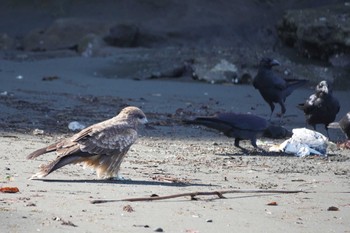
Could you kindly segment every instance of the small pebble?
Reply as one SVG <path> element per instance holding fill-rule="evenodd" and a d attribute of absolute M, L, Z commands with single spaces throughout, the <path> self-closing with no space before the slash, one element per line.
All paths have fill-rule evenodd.
<path fill-rule="evenodd" d="M 329 207 L 327 210 L 330 211 L 339 211 L 339 208 L 334 206 Z"/>
<path fill-rule="evenodd" d="M 154 232 L 164 232 L 164 230 L 160 227 L 156 228 L 155 227 Z"/>
<path fill-rule="evenodd" d="M 214 221 L 211 219 L 207 219 L 206 222 L 211 223 Z"/>
<path fill-rule="evenodd" d="M 69 123 L 68 127 L 71 131 L 75 131 L 84 129 L 86 126 L 82 124 L 81 123 L 76 121 L 73 121 Z"/>
<path fill-rule="evenodd" d="M 36 129 L 33 130 L 33 135 L 43 135 L 44 134 L 44 130 Z"/>

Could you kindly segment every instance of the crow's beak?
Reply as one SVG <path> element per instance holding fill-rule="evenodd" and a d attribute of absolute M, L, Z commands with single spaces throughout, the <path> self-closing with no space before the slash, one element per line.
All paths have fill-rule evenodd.
<path fill-rule="evenodd" d="M 273 59 L 270 63 L 271 66 L 279 66 L 280 64 L 277 60 Z"/>

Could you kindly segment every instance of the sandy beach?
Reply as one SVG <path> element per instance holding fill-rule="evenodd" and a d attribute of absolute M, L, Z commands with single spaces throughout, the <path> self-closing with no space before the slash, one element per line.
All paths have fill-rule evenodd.
<path fill-rule="evenodd" d="M 161 229 L 167 232 L 349 232 L 350 204 L 348 196 L 349 188 L 349 156 L 347 150 L 330 150 L 327 158 L 315 157 L 300 158 L 283 154 L 260 155 L 246 140 L 241 144 L 252 152 L 248 155 L 233 146 L 233 141 L 212 130 L 180 124 L 181 118 L 193 115 L 209 115 L 219 111 L 250 112 L 268 118 L 270 109 L 251 85 L 215 85 L 197 82 L 181 82 L 174 80 L 146 80 L 118 79 L 106 78 L 100 75 L 105 69 L 113 65 L 113 56 L 102 58 L 85 58 L 79 57 L 21 61 L 3 60 L 0 67 L 2 120 L 1 145 L 1 187 L 18 187 L 21 192 L 13 194 L 0 193 L 1 232 L 98 232 L 153 232 Z M 43 180 L 28 180 L 41 164 L 51 161 L 56 156 L 51 153 L 30 162 L 25 158 L 30 152 L 73 133 L 67 127 L 70 121 L 77 121 L 89 125 L 113 116 L 125 105 L 134 105 L 142 108 L 151 122 L 150 126 L 141 128 L 139 139 L 129 152 L 122 166 L 121 175 L 132 180 L 120 181 L 97 180 L 94 172 L 79 166 L 67 166 L 51 174 Z M 91 204 L 91 200 L 110 199 L 119 200 L 127 198 L 148 197 L 154 193 L 160 196 L 201 191 L 219 191 L 233 189 L 258 189 L 303 190 L 309 193 L 285 194 L 225 194 L 226 199 L 220 199 L 215 196 L 199 196 L 195 202 L 188 197 L 148 202 L 118 202 L 98 204 Z M 305 126 L 304 116 L 295 106 L 313 92 L 306 86 L 295 91 L 287 101 L 287 113 L 282 123 L 289 129 Z M 335 96 L 340 100 L 342 107 L 337 120 L 350 108 L 347 91 L 334 91 Z M 257 144 L 266 149 L 283 141 L 261 138 Z M 329 134 L 336 141 L 344 140 L 344 136 L 340 131 L 332 129 Z M 327 211 L 331 206 L 338 207 L 339 211 Z M 42 134 L 32 134 L 35 129 L 43 130 Z M 58 77 L 48 82 L 42 77 Z M 269 206 L 270 202 L 276 202 L 277 206 Z M 320 132 L 324 133 L 319 125 Z"/>
<path fill-rule="evenodd" d="M 250 82 L 257 72 L 257 64 L 262 57 L 267 56 L 280 60 L 281 66 L 274 68 L 281 77 L 309 79 L 310 83 L 296 90 L 286 100 L 287 111 L 283 119 L 275 116 L 281 109 L 277 106 L 271 122 L 289 129 L 308 127 L 304 115 L 296 106 L 304 101 L 314 92 L 315 84 L 324 79 L 334 81 L 334 95 L 342 106 L 335 120 L 339 120 L 350 110 L 349 77 L 350 57 L 336 54 L 328 59 L 312 59 L 301 54 L 299 47 L 287 48 L 279 38 L 276 26 L 287 10 L 320 7 L 331 3 L 349 7 L 344 1 L 173 1 L 142 0 L 130 1 L 18 1 L 6 0 L 0 9 L 0 111 L 0 188 L 12 187 L 19 188 L 17 193 L 0 193 L 0 232 L 18 233 L 31 232 L 165 232 L 174 233 L 249 232 L 290 233 L 350 232 L 350 161 L 349 150 L 329 147 L 327 157 L 309 156 L 302 158 L 282 153 L 255 150 L 248 140 L 240 143 L 247 151 L 236 148 L 233 140 L 211 129 L 183 124 L 181 120 L 198 116 L 206 116 L 221 112 L 252 113 L 269 120 L 270 108 Z M 149 124 L 140 127 L 138 140 L 131 148 L 121 166 L 122 181 L 97 179 L 96 173 L 79 165 L 67 165 L 42 179 L 30 180 L 42 164 L 47 164 L 57 156 L 53 152 L 30 161 L 25 157 L 35 150 L 74 134 L 68 127 L 69 123 L 76 121 L 86 126 L 111 118 L 128 105 L 140 107 L 148 118 Z M 149 201 L 122 201 L 131 198 L 145 198 L 197 192 L 208 194 Z M 267 151 L 271 146 L 281 144 L 285 139 L 263 138 L 258 139 L 257 145 Z M 330 138 L 334 143 L 345 142 L 345 135 L 339 129 L 329 129 Z M 299 191 L 296 193 L 232 193 L 236 190 Z M 198 80 L 209 74 L 222 79 L 218 81 Z M 342 13 L 334 22 L 346 22 L 350 17 Z M 330 15 L 316 15 L 318 22 L 326 22 Z M 322 124 L 316 128 L 321 134 L 327 134 Z M 113 200 L 93 205 L 96 200 Z M 226 70 L 215 73 L 219 67 L 223 65 Z M 239 84 L 234 84 L 232 77 L 239 78 Z M 106 38 L 123 38 L 110 42 Z M 220 199 L 218 193 L 226 191 Z"/>

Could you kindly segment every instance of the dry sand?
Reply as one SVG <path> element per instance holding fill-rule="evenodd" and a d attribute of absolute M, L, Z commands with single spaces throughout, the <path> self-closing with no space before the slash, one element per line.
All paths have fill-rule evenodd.
<path fill-rule="evenodd" d="M 114 57 L 101 58 L 61 58 L 27 61 L 17 61 L 3 60 L 0 65 L 1 95 L 1 130 L 0 134 L 1 186 L 16 186 L 21 192 L 14 194 L 0 193 L 0 232 L 154 232 L 157 227 L 168 232 L 350 232 L 350 169 L 349 150 L 331 150 L 328 158 L 298 158 L 293 156 L 279 155 L 264 156 L 254 150 L 247 141 L 241 144 L 253 152 L 244 154 L 233 146 L 233 141 L 214 131 L 201 128 L 181 125 L 178 120 L 191 114 L 204 115 L 220 111 L 251 112 L 268 118 L 269 108 L 252 86 L 217 85 L 169 80 L 138 81 L 127 79 L 109 79 L 100 74 L 114 65 Z M 67 128 L 68 123 L 75 120 L 88 125 L 109 118 L 127 104 L 142 107 L 152 124 L 140 129 L 141 137 L 131 149 L 122 166 L 121 175 L 132 180 L 122 181 L 97 180 L 94 172 L 79 166 L 67 166 L 51 174 L 45 180 L 28 180 L 37 171 L 40 164 L 50 162 L 56 155 L 50 154 L 29 162 L 24 157 L 34 150 L 71 133 Z M 226 190 L 231 189 L 263 189 L 304 190 L 310 193 L 286 194 L 225 194 L 226 199 L 219 199 L 215 196 L 198 196 L 197 202 L 186 197 L 152 202 L 117 202 L 91 205 L 90 200 L 101 199 L 120 199 L 136 197 L 147 197 L 152 194 L 167 195 L 188 192 Z M 295 106 L 311 94 L 313 90 L 306 88 L 295 91 L 287 101 L 287 115 L 282 123 L 289 129 L 305 126 L 303 115 Z M 337 118 L 341 118 L 350 108 L 349 91 L 334 91 L 343 106 Z M 276 144 L 282 141 L 263 138 L 257 142 L 266 150 L 272 142 Z M 344 140 L 342 132 L 331 130 L 331 138 L 337 141 Z M 35 128 L 44 130 L 44 135 L 32 135 Z M 340 211 L 327 211 L 332 206 L 338 207 Z M 54 77 L 49 81 L 42 81 L 43 77 Z M 272 202 L 277 202 L 277 206 L 268 206 Z"/>

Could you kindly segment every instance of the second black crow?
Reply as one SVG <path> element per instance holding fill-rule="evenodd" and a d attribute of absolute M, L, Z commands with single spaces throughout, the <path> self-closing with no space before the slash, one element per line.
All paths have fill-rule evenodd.
<path fill-rule="evenodd" d="M 215 129 L 225 134 L 225 136 L 235 138 L 235 146 L 242 149 L 238 143 L 242 140 L 250 140 L 253 147 L 258 148 L 256 141 L 258 137 L 262 136 L 264 132 L 268 127 L 268 123 L 265 119 L 255 115 L 249 114 L 227 113 L 219 113 L 213 116 L 201 117 L 197 117 L 191 120 L 184 120 L 184 123 L 189 124 L 202 125 L 211 128 Z"/>
<path fill-rule="evenodd" d="M 333 122 L 328 125 L 329 128 L 339 128 L 343 131 L 347 138 L 348 139 L 350 140 L 350 112 L 349 112 L 338 122 Z"/>
<path fill-rule="evenodd" d="M 253 81 L 253 86 L 258 89 L 260 93 L 263 98 L 269 105 L 271 109 L 270 119 L 274 111 L 275 107 L 274 103 L 278 103 L 281 107 L 281 117 L 286 112 L 285 101 L 288 96 L 297 88 L 302 86 L 308 82 L 308 80 L 296 79 L 284 79 L 278 76 L 272 69 L 273 66 L 281 65 L 278 61 L 270 58 L 262 58 L 259 64 L 258 72 Z"/>
<path fill-rule="evenodd" d="M 332 89 L 330 83 L 326 81 L 322 81 L 316 86 L 315 93 L 310 96 L 304 104 L 299 104 L 298 107 L 304 111 L 306 119 L 307 124 L 311 125 L 316 131 L 316 124 L 324 124 L 325 128 L 327 132 L 327 136 L 329 137 L 328 130 L 328 125 L 335 120 L 336 116 L 340 109 L 340 105 L 338 100 L 332 95 Z"/>

